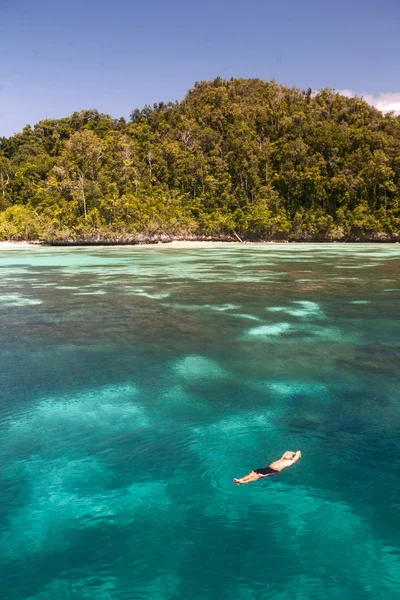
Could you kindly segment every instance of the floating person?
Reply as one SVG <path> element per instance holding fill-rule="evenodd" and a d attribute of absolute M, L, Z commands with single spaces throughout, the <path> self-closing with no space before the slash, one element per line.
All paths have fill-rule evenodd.
<path fill-rule="evenodd" d="M 301 451 L 299 450 L 295 452 L 289 451 L 285 452 L 282 457 L 278 460 L 273 462 L 267 467 L 263 468 L 259 468 L 251 472 L 246 476 L 240 479 L 236 478 L 233 480 L 236 485 L 246 484 L 257 480 L 263 478 L 275 475 L 282 471 L 284 469 L 292 465 L 298 461 L 301 457 Z"/>

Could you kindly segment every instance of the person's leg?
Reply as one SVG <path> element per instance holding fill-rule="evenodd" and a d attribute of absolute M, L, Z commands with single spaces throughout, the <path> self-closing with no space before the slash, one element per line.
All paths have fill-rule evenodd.
<path fill-rule="evenodd" d="M 233 480 L 236 485 L 245 484 L 256 481 L 260 478 L 260 475 L 254 471 L 252 471 L 246 476 L 240 479 L 236 478 Z"/>

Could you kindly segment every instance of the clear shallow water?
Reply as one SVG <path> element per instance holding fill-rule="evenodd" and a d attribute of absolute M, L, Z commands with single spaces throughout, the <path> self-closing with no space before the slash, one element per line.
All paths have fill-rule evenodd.
<path fill-rule="evenodd" d="M 399 598 L 400 589 L 400 403 L 398 386 L 400 323 L 400 245 L 318 245 L 218 246 L 198 249 L 152 248 L 33 249 L 0 251 L 0 468 L 0 597 L 10 600 L 216 598 L 294 600 Z M 276 478 L 237 488 L 231 479 L 268 463 L 288 449 L 302 449 L 302 461 Z"/>

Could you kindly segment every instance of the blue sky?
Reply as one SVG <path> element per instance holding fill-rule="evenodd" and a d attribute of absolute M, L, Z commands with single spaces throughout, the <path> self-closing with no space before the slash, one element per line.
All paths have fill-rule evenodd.
<path fill-rule="evenodd" d="M 66 116 L 76 110 L 94 108 L 117 117 L 128 116 L 132 109 L 163 100 L 167 102 L 182 98 L 195 81 L 217 77 L 245 77 L 274 78 L 280 83 L 315 89 L 327 87 L 367 96 L 368 101 L 382 107 L 400 108 L 399 30 L 400 16 L 400 0 L 337 0 L 333 2 L 310 0 L 220 0 L 197 2 L 178 0 L 142 2 L 122 0 L 103 1 L 0 0 L 0 135 L 8 136 L 41 119 Z"/>

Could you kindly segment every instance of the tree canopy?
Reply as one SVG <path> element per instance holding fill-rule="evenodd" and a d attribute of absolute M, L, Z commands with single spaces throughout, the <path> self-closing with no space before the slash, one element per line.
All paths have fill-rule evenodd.
<path fill-rule="evenodd" d="M 359 98 L 347 98 L 328 88 L 315 93 L 256 79 L 233 79 L 229 81 L 218 79 L 196 83 L 181 102 L 156 104 L 132 111 L 129 121 L 113 118 L 96 110 L 85 110 L 61 119 L 46 119 L 9 138 L 0 138 L 0 239 L 20 240 L 39 239 L 50 242 L 135 241 L 157 239 L 219 237 L 261 240 L 277 239 L 302 240 L 400 240 L 400 117 L 382 113 Z"/>

